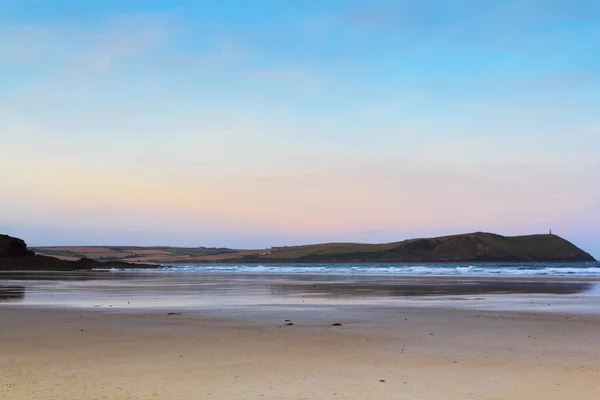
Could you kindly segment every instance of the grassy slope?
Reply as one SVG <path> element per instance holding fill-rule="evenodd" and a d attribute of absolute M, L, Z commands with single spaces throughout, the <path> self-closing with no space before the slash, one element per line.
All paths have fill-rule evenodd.
<path fill-rule="evenodd" d="M 555 235 L 536 235 L 509 237 L 479 232 L 470 234 L 457 235 L 426 239 L 415 239 L 399 242 L 384 244 L 338 244 L 334 246 L 302 246 L 290 248 L 283 248 L 261 258 L 266 260 L 279 261 L 292 260 L 304 262 L 332 261 L 349 262 L 364 262 L 375 261 L 380 262 L 409 261 L 586 261 L 593 261 L 592 257 L 569 242 Z"/>
<path fill-rule="evenodd" d="M 102 260 L 120 260 L 134 262 L 323 262 L 410 262 L 433 261 L 594 261 L 591 256 L 567 241 L 555 235 L 537 235 L 506 237 L 489 233 L 478 232 L 474 233 L 424 239 L 416 239 L 384 244 L 330 243 L 299 246 L 290 246 L 259 250 L 241 250 L 206 248 L 146 247 L 73 247 L 33 248 L 39 254 L 78 258 L 87 257 Z"/>
<path fill-rule="evenodd" d="M 194 248 L 166 247 L 112 246 L 62 246 L 58 247 L 38 247 L 32 248 L 37 254 L 75 260 L 83 257 L 103 261 L 153 262 L 170 261 L 193 261 L 197 258 L 212 257 L 217 257 L 234 253 L 237 255 L 242 251 L 223 248 L 206 248 L 202 247 Z"/>

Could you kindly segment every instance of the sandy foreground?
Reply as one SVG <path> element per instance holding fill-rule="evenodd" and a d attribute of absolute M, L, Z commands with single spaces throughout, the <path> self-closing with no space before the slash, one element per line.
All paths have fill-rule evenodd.
<path fill-rule="evenodd" d="M 600 315 L 457 309 L 453 307 L 408 307 L 386 304 L 312 304 L 235 305 L 198 307 L 136 308 L 43 307 L 28 305 L 0 307 L 0 400 L 47 399 L 506 399 L 583 399 L 596 400 L 600 398 Z"/>

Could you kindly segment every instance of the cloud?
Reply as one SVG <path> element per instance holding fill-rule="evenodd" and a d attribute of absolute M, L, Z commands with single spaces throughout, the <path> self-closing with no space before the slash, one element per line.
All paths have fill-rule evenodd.
<path fill-rule="evenodd" d="M 500 51 L 517 54 L 526 59 L 556 59 L 560 54 L 556 52 L 557 43 L 566 39 L 574 49 L 583 45 L 591 50 L 593 44 L 581 35 L 577 37 L 570 36 L 579 29 L 592 26 L 586 35 L 590 38 L 596 35 L 594 21 L 600 13 L 600 5 L 594 1 L 568 1 L 558 0 L 516 1 L 507 0 L 489 1 L 461 0 L 451 1 L 437 1 L 411 1 L 399 2 L 385 1 L 368 3 L 364 2 L 336 13 L 335 23 L 352 29 L 384 33 L 406 41 L 396 41 L 396 45 L 406 50 L 408 48 L 432 52 L 432 46 L 442 49 L 467 49 L 478 48 L 481 52 Z M 564 21 L 574 23 L 575 29 L 565 29 Z"/>
<path fill-rule="evenodd" d="M 104 72 L 120 63 L 139 55 L 149 53 L 164 43 L 175 32 L 172 22 L 172 17 L 169 13 L 157 14 L 132 14 L 111 16 L 93 24 L 84 26 L 49 24 L 5 27 L 0 30 L 1 58 L 31 68 L 45 67 L 45 72 L 52 69 L 54 74 L 71 77 L 75 76 L 81 78 Z"/>
<path fill-rule="evenodd" d="M 287 84 L 299 89 L 303 92 L 308 93 L 312 93 L 316 92 L 321 84 L 330 80 L 332 78 L 312 73 L 305 70 L 297 69 L 265 69 L 263 70 L 254 71 L 253 76 L 274 84 Z"/>
<path fill-rule="evenodd" d="M 479 16 L 490 12 L 499 7 L 498 3 L 464 0 L 449 2 L 438 1 L 430 2 L 383 2 L 383 4 L 368 5 L 364 3 L 359 7 L 351 8 L 338 15 L 339 21 L 356 28 L 382 30 L 402 35 L 437 35 L 452 29 L 456 26 L 463 26 L 468 25 Z"/>
<path fill-rule="evenodd" d="M 162 43 L 172 31 L 169 18 L 165 15 L 132 15 L 115 18 L 97 31 L 89 34 L 92 52 L 83 58 L 90 58 L 84 61 L 82 68 L 97 72 L 104 72 L 116 63 L 152 50 Z"/>
<path fill-rule="evenodd" d="M 0 27 L 0 60 L 8 63 L 21 64 L 29 64 L 36 61 L 49 50 L 49 43 L 52 39 L 52 33 L 50 29 L 39 26 L 29 26 L 6 26 Z"/>
<path fill-rule="evenodd" d="M 360 114 L 364 116 L 371 117 L 379 116 L 385 114 L 387 114 L 395 110 L 397 106 L 390 104 L 386 104 L 382 105 L 365 106 L 360 110 Z"/>
<path fill-rule="evenodd" d="M 240 63 L 248 57 L 248 49 L 241 41 L 231 37 L 224 36 L 211 40 L 209 47 L 206 51 L 199 51 L 200 54 L 193 54 L 180 57 L 178 61 L 185 66 L 190 67 L 197 67 L 201 68 L 212 67 L 220 67 L 234 65 Z"/>

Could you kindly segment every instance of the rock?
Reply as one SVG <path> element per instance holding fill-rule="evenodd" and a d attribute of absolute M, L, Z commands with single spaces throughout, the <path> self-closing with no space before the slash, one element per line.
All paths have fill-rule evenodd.
<path fill-rule="evenodd" d="M 342 326 L 342 324 L 340 323 L 333 323 L 332 326 Z"/>
<path fill-rule="evenodd" d="M 21 239 L 16 238 L 6 235 L 0 235 L 0 257 L 29 257 L 34 256 L 34 252 L 28 249 L 26 243 Z"/>
<path fill-rule="evenodd" d="M 21 239 L 5 235 L 0 234 L 0 270 L 28 270 L 51 271 L 86 271 L 116 268 L 158 268 L 158 265 L 138 264 L 134 264 L 123 262 L 101 262 L 85 258 L 75 261 L 68 261 L 53 257 L 41 255 L 36 255 L 33 251 L 28 249 L 25 242 Z"/>
<path fill-rule="evenodd" d="M 383 379 L 379 380 L 380 384 L 381 383 L 387 382 Z"/>
<path fill-rule="evenodd" d="M 286 326 L 290 326 L 294 325 L 294 324 L 290 322 L 285 324 Z"/>

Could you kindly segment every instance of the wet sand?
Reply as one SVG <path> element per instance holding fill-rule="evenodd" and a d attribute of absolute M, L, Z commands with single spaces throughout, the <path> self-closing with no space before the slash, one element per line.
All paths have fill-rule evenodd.
<path fill-rule="evenodd" d="M 0 399 L 434 399 L 599 399 L 600 391 L 600 315 L 589 311 L 598 298 L 581 292 L 579 286 L 542 286 L 536 286 L 531 294 L 502 282 L 473 291 L 480 279 L 468 280 L 469 293 L 434 294 L 440 286 L 453 287 L 455 279 L 394 279 L 333 277 L 324 278 L 220 276 L 190 278 L 181 276 L 132 278 L 79 275 L 60 280 L 37 274 L 34 279 L 3 275 L 2 284 L 16 297 L 0 302 Z M 415 287 L 421 289 L 430 281 L 434 295 L 414 295 Z M 588 308 L 560 308 L 566 301 L 588 303 Z M 544 282 L 590 283 L 568 280 L 540 280 Z M 495 305 L 502 304 L 502 311 L 493 311 Z M 553 305 L 542 307 L 542 301 L 551 301 Z M 380 290 L 389 284 L 392 292 Z M 399 290 L 410 286 L 409 294 Z M 331 285 L 340 290 L 326 290 Z"/>
<path fill-rule="evenodd" d="M 70 308 L 130 309 L 182 307 L 186 308 L 264 305 L 383 305 L 401 307 L 434 307 L 515 311 L 590 314 L 600 314 L 600 281 L 595 278 L 545 278 L 426 276 L 402 276 L 255 274 L 192 273 L 78 272 L 0 272 L 0 307 L 19 306 Z"/>

